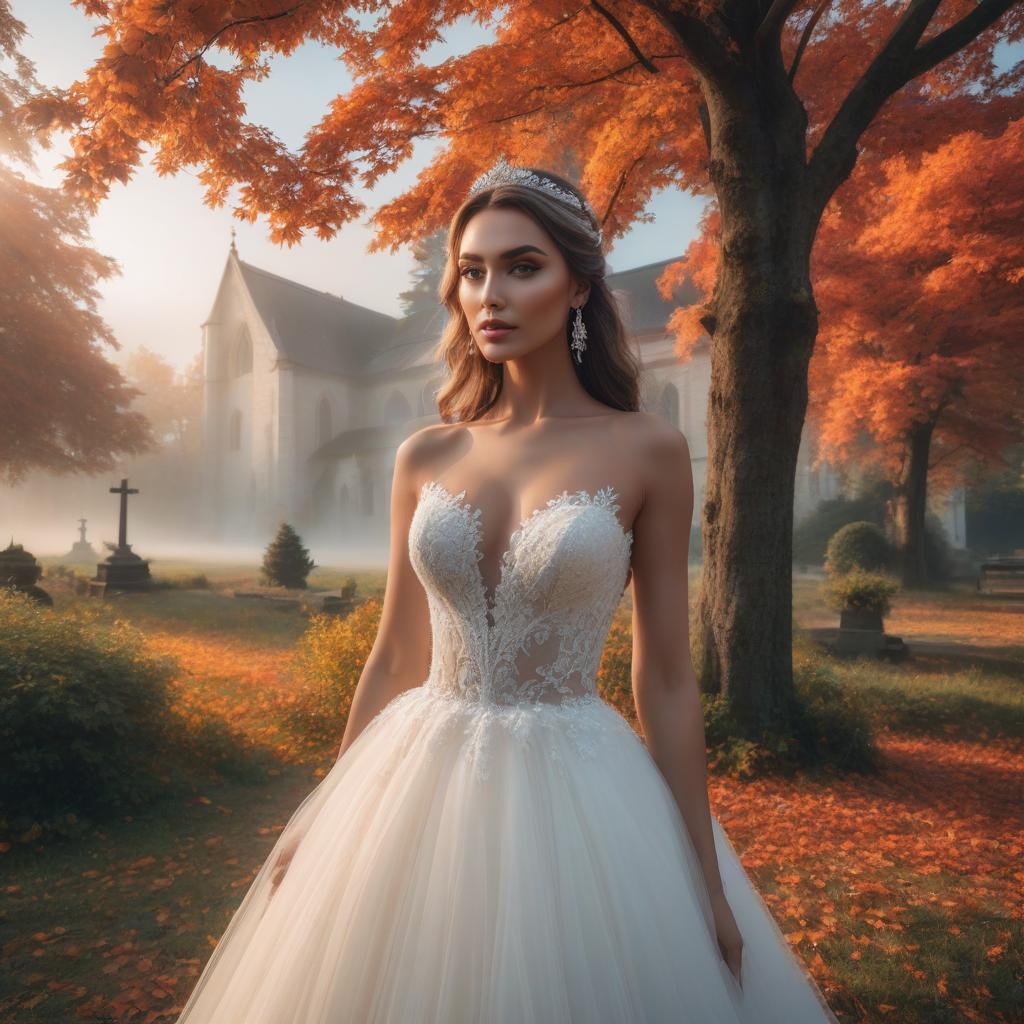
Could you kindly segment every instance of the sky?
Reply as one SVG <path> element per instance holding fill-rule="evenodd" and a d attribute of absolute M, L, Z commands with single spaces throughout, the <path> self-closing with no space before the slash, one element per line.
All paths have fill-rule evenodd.
<path fill-rule="evenodd" d="M 349 223 L 328 242 L 309 236 L 290 248 L 270 242 L 265 219 L 250 224 L 233 218 L 229 203 L 215 211 L 204 204 L 196 167 L 160 178 L 146 156 L 128 184 L 115 183 L 92 219 L 92 247 L 119 262 L 123 273 L 100 284 L 100 312 L 113 329 L 123 350 L 105 350 L 106 357 L 118 363 L 133 349 L 144 345 L 183 371 L 201 348 L 201 325 L 210 311 L 235 228 L 239 258 L 254 265 L 391 315 L 402 315 L 398 295 L 409 287 L 414 261 L 407 247 L 392 253 L 365 253 L 373 232 L 365 223 L 374 209 L 410 188 L 444 142 L 426 139 L 416 144 L 411 158 L 371 190 L 354 190 L 367 208 L 362 220 Z M 285 144 L 297 149 L 309 127 L 319 121 L 331 100 L 353 84 L 344 63 L 322 46 L 306 44 L 288 57 L 275 57 L 270 77 L 249 85 L 244 95 L 249 119 L 270 128 Z M 101 52 L 102 40 L 91 35 L 96 22 L 66 0 L 13 0 L 14 13 L 28 28 L 20 50 L 35 63 L 38 80 L 44 85 L 65 87 L 78 78 Z M 637 226 L 607 253 L 610 269 L 620 270 L 679 255 L 696 232 L 705 201 L 673 189 L 654 196 L 647 209 L 655 221 Z M 484 28 L 468 20 L 453 27 L 427 54 L 431 63 L 469 50 L 488 39 Z M 56 136 L 52 149 L 39 152 L 37 179 L 51 186 L 61 181 L 56 166 L 69 150 L 65 138 Z"/>
<path fill-rule="evenodd" d="M 408 249 L 370 254 L 364 250 L 373 233 L 365 224 L 373 210 L 410 188 L 444 141 L 425 139 L 415 144 L 412 157 L 370 190 L 357 187 L 354 192 L 368 207 L 362 221 L 350 222 L 330 242 L 308 237 L 290 248 L 271 243 L 263 218 L 252 224 L 234 219 L 229 204 L 215 210 L 205 205 L 196 167 L 162 178 L 151 168 L 147 155 L 128 184 L 115 183 L 92 220 L 92 246 L 119 263 L 123 273 L 100 284 L 100 310 L 123 348 L 105 352 L 115 363 L 140 345 L 158 353 L 178 370 L 184 370 L 201 348 L 201 327 L 210 310 L 235 228 L 238 253 L 246 262 L 391 315 L 401 315 L 399 296 L 408 286 L 414 262 Z M 330 101 L 353 84 L 346 68 L 333 51 L 308 43 L 289 56 L 274 58 L 270 77 L 247 86 L 244 96 L 249 120 L 266 126 L 291 147 L 298 148 L 308 128 L 320 120 Z M 67 0 L 13 0 L 13 12 L 28 28 L 20 50 L 36 65 L 37 78 L 45 85 L 65 87 L 80 76 L 101 52 L 102 40 L 91 35 L 96 23 Z M 706 200 L 670 188 L 656 193 L 645 210 L 654 220 L 639 224 L 613 244 L 608 254 L 609 269 L 617 271 L 681 255 L 696 232 Z M 449 28 L 443 42 L 434 45 L 425 57 L 431 64 L 489 41 L 487 29 L 466 19 Z M 56 166 L 68 150 L 66 139 L 56 136 L 53 148 L 39 152 L 37 179 L 52 186 L 61 181 Z M 1024 46 L 1004 46 L 998 58 L 1001 66 L 1022 58 Z"/>

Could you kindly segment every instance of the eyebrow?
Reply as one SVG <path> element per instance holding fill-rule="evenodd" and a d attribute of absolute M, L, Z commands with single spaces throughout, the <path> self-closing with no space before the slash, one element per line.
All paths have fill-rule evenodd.
<path fill-rule="evenodd" d="M 501 254 L 499 258 L 503 260 L 508 260 L 528 252 L 535 252 L 544 255 L 548 255 L 543 250 L 533 245 L 527 244 L 507 251 Z M 459 256 L 459 260 L 469 260 L 482 261 L 482 257 L 478 255 L 469 253 L 463 253 Z"/>

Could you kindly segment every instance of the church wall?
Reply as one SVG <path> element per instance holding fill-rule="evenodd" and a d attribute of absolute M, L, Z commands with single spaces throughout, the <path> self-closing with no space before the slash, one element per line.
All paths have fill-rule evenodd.
<path fill-rule="evenodd" d="M 212 319 L 204 327 L 204 362 L 206 367 L 204 441 L 208 493 L 212 493 L 217 511 L 212 535 L 219 539 L 262 539 L 270 526 L 278 433 L 278 372 L 275 367 L 278 352 L 251 303 L 238 274 L 238 280 L 227 280 Z M 238 413 L 241 418 L 237 450 L 232 447 L 232 416 Z M 247 361 L 239 365 L 245 332 L 251 351 L 251 368 L 246 369 Z"/>
<path fill-rule="evenodd" d="M 641 409 L 664 416 L 685 436 L 690 454 L 694 488 L 694 522 L 698 524 L 705 491 L 707 456 L 706 420 L 710 377 L 710 357 L 706 348 L 697 350 L 689 361 L 680 363 L 674 353 L 672 339 L 666 335 L 644 340 L 640 348 L 644 367 Z M 665 390 L 670 387 L 675 389 L 675 409 L 668 399 Z"/>
<path fill-rule="evenodd" d="M 297 367 L 292 372 L 293 405 L 291 449 L 294 453 L 295 465 L 293 490 L 303 498 L 293 504 L 292 513 L 295 522 L 304 528 L 315 525 L 321 511 L 331 517 L 334 498 L 339 491 L 338 467 L 310 461 L 310 457 L 325 443 L 342 432 L 364 425 L 360 412 L 362 404 L 358 383 L 345 376 L 313 372 Z"/>
<path fill-rule="evenodd" d="M 303 516 L 319 531 L 338 532 L 360 526 L 375 537 L 386 534 L 395 452 L 372 451 L 344 460 L 328 467 L 312 466 L 311 473 L 320 473 L 319 480 L 309 480 L 303 491 L 311 497 Z M 307 399 L 297 424 L 303 439 L 300 443 L 307 457 L 320 447 L 317 432 L 317 407 L 322 397 L 330 399 L 333 409 L 344 410 L 343 415 L 332 417 L 332 436 L 353 428 L 379 426 L 401 423 L 436 413 L 436 405 L 423 412 L 424 391 L 431 391 L 425 371 L 402 379 L 386 378 L 374 385 L 321 375 L 304 375 L 303 391 Z"/>

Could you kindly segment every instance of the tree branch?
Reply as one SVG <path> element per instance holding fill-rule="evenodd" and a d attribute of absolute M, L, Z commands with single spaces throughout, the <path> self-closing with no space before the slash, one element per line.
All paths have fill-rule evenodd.
<path fill-rule="evenodd" d="M 910 56 L 942 0 L 911 0 L 891 34 L 845 99 L 827 127 L 808 165 L 808 182 L 811 187 L 815 209 L 820 212 L 840 183 L 848 177 L 856 161 L 856 143 L 886 100 L 908 80 L 906 76 Z M 997 0 L 1006 4 L 1013 0 Z"/>
<path fill-rule="evenodd" d="M 637 156 L 626 170 L 623 171 L 617 184 L 614 192 L 607 205 L 600 222 L 603 229 L 620 195 L 628 177 L 641 161 L 641 156 Z"/>
<path fill-rule="evenodd" d="M 971 42 L 1011 7 L 1015 0 L 982 0 L 971 12 L 959 21 L 915 49 L 908 64 L 907 82 L 930 69 Z"/>
<path fill-rule="evenodd" d="M 755 33 L 755 42 L 758 46 L 762 46 L 769 42 L 780 38 L 785 22 L 797 4 L 798 0 L 772 0 L 771 6 Z"/>
<path fill-rule="evenodd" d="M 597 0 L 591 0 L 591 6 L 612 25 L 615 30 L 623 39 L 640 62 L 650 73 L 655 74 L 659 73 L 659 69 L 643 54 L 639 47 L 619 20 Z"/>
<path fill-rule="evenodd" d="M 720 40 L 709 22 L 701 18 L 672 9 L 673 5 L 662 0 L 640 0 L 641 4 L 651 10 L 682 46 L 689 60 L 699 75 L 706 77 L 727 92 L 731 85 L 735 68 L 735 61 L 730 55 L 725 44 Z M 729 41 L 739 43 L 730 34 Z"/>
<path fill-rule="evenodd" d="M 253 23 L 270 22 L 290 16 L 306 4 L 307 0 L 299 0 L 296 4 L 290 8 L 274 14 L 261 16 L 252 16 L 227 23 L 215 32 L 202 46 L 199 50 L 186 60 L 172 73 L 160 79 L 161 84 L 165 87 L 182 75 L 190 65 L 201 60 L 208 50 L 223 33 L 234 27 Z"/>
<path fill-rule="evenodd" d="M 800 61 L 809 41 L 817 22 L 830 5 L 832 0 L 820 0 L 802 34 L 795 53 L 788 75 L 789 84 L 793 84 Z"/>
<path fill-rule="evenodd" d="M 918 48 L 918 43 L 939 6 L 940 0 L 911 0 L 889 38 L 844 101 L 824 133 L 809 163 L 808 178 L 816 209 L 820 213 L 837 187 L 851 172 L 856 162 L 857 142 L 886 100 L 910 80 L 933 67 L 974 39 L 1008 10 L 1015 0 L 981 0 L 971 13 Z"/>

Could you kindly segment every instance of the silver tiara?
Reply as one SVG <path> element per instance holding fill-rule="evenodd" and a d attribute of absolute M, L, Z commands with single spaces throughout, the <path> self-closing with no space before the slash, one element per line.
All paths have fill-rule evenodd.
<path fill-rule="evenodd" d="M 483 189 L 494 187 L 501 184 L 512 183 L 544 191 L 571 205 L 585 215 L 589 214 L 596 223 L 597 219 L 591 206 L 573 193 L 561 187 L 550 179 L 527 169 L 509 164 L 505 157 L 501 156 L 493 166 L 474 181 L 468 192 L 468 197 Z M 582 218 L 585 229 L 600 242 L 601 238 L 600 228 L 596 232 L 585 216 Z"/>

